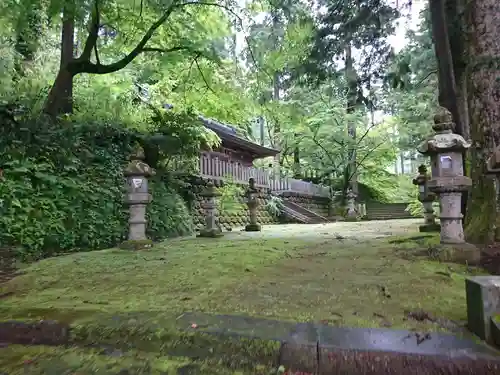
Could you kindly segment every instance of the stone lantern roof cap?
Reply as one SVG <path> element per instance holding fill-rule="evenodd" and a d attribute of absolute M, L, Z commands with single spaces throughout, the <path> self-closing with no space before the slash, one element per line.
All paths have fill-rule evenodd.
<path fill-rule="evenodd" d="M 455 125 L 452 120 L 452 114 L 445 108 L 441 107 L 434 117 L 434 124 L 432 128 L 437 133 L 432 136 L 423 142 L 417 147 L 417 151 L 424 155 L 438 154 L 439 153 L 452 151 L 461 152 L 471 147 L 471 144 L 460 135 L 453 132 Z"/>
<path fill-rule="evenodd" d="M 204 190 L 200 193 L 200 196 L 207 198 L 214 198 L 220 196 L 221 194 L 215 186 L 213 182 L 212 181 L 208 181 L 206 185 Z"/>

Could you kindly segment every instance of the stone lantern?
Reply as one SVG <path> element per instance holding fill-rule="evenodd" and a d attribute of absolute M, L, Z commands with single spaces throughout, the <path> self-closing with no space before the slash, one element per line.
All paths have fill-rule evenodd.
<path fill-rule="evenodd" d="M 461 203 L 462 193 L 467 191 L 471 187 L 472 183 L 469 177 L 464 176 L 462 153 L 471 146 L 463 137 L 453 132 L 455 126 L 453 122 L 451 113 L 446 108 L 441 108 L 439 112 L 435 115 L 433 129 L 436 134 L 420 144 L 417 150 L 424 155 L 431 157 L 432 178 L 427 182 L 429 191 L 438 195 L 440 204 L 441 244 L 465 244 L 461 210 Z"/>
<path fill-rule="evenodd" d="M 204 191 L 202 191 L 200 195 L 204 198 L 204 202 L 201 205 L 205 212 L 205 228 L 201 229 L 198 237 L 208 237 L 212 238 L 219 237 L 223 235 L 221 229 L 217 225 L 217 217 L 216 198 L 221 195 L 214 185 L 212 181 L 208 181 Z"/>
<path fill-rule="evenodd" d="M 128 241 L 126 241 L 119 247 L 134 249 L 146 248 L 152 246 L 152 241 L 148 240 L 146 236 L 146 228 L 147 224 L 146 215 L 146 206 L 152 201 L 152 197 L 148 189 L 148 177 L 154 176 L 155 172 L 148 164 L 144 162 L 145 157 L 143 147 L 138 147 L 135 153 L 130 156 L 130 161 L 124 173 L 127 179 L 127 194 L 124 202 L 129 206 L 129 228 Z"/>
<path fill-rule="evenodd" d="M 357 220 L 357 216 L 356 203 L 355 201 L 357 196 L 353 191 L 352 189 L 349 189 L 346 196 L 347 200 L 347 211 L 346 218 L 349 220 Z"/>
<path fill-rule="evenodd" d="M 439 231 L 440 227 L 435 221 L 435 216 L 434 212 L 433 203 L 435 199 L 435 194 L 429 191 L 428 186 L 428 181 L 431 179 L 427 172 L 427 167 L 424 165 L 420 165 L 418 168 L 419 175 L 412 181 L 414 185 L 417 185 L 419 189 L 419 195 L 418 200 L 422 203 L 424 210 L 424 224 L 419 227 L 419 232 L 426 232 Z"/>
<path fill-rule="evenodd" d="M 249 220 L 250 220 L 249 224 L 245 226 L 245 231 L 252 232 L 257 231 L 261 231 L 261 226 L 257 222 L 257 208 L 259 204 L 257 199 L 258 191 L 255 186 L 255 182 L 254 178 L 249 178 L 249 186 L 245 194 L 246 198 L 246 202 L 249 212 Z"/>

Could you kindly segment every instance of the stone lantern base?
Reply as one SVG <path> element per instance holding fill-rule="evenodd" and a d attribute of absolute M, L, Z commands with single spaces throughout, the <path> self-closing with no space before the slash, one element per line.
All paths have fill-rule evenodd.
<path fill-rule="evenodd" d="M 261 225 L 256 223 L 257 224 L 247 224 L 245 227 L 245 231 L 250 232 L 254 232 L 261 231 Z"/>
<path fill-rule="evenodd" d="M 474 245 L 464 242 L 465 243 L 449 244 L 441 244 L 437 246 L 434 250 L 436 251 L 435 255 L 440 261 L 445 262 L 452 262 L 461 264 L 474 265 L 478 265 L 481 257 L 481 253 L 479 249 Z"/>
<path fill-rule="evenodd" d="M 218 228 L 207 229 L 203 228 L 205 229 L 201 229 L 199 235 L 198 233 L 197 237 L 206 238 L 215 238 L 222 237 L 223 235 L 222 231 Z"/>
<path fill-rule="evenodd" d="M 149 249 L 153 247 L 154 243 L 152 240 L 148 239 L 144 239 L 142 240 L 127 240 L 118 245 L 119 248 L 125 250 L 142 250 Z"/>
<path fill-rule="evenodd" d="M 357 216 L 348 216 L 344 218 L 344 221 L 349 222 L 357 222 L 362 220 L 362 218 Z"/>
<path fill-rule="evenodd" d="M 441 228 L 440 224 L 434 223 L 430 223 L 426 224 L 423 224 L 419 226 L 419 232 L 440 232 Z"/>

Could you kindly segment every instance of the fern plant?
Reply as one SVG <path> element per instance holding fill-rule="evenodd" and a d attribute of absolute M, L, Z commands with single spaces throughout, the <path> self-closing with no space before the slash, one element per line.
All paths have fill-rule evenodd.
<path fill-rule="evenodd" d="M 280 196 L 271 195 L 269 199 L 266 203 L 265 208 L 273 217 L 278 217 L 282 214 L 284 207 L 283 200 Z"/>

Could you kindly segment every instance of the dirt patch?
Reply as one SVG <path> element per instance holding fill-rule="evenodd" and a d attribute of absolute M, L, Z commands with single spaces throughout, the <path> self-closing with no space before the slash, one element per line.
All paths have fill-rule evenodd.
<path fill-rule="evenodd" d="M 11 248 L 0 247 L 0 284 L 1 284 L 13 278 L 16 274 L 17 269 L 16 268 L 16 261 L 14 253 Z M 0 299 L 6 295 L 0 293 Z"/>
<path fill-rule="evenodd" d="M 500 243 L 496 243 L 482 249 L 480 266 L 484 269 L 489 273 L 496 276 L 500 276 Z"/>
<path fill-rule="evenodd" d="M 69 326 L 53 321 L 43 321 L 35 323 L 28 323 L 12 321 L 10 322 L 0 322 L 0 340 L 6 343 L 30 345 L 63 345 L 68 343 L 69 339 Z"/>

